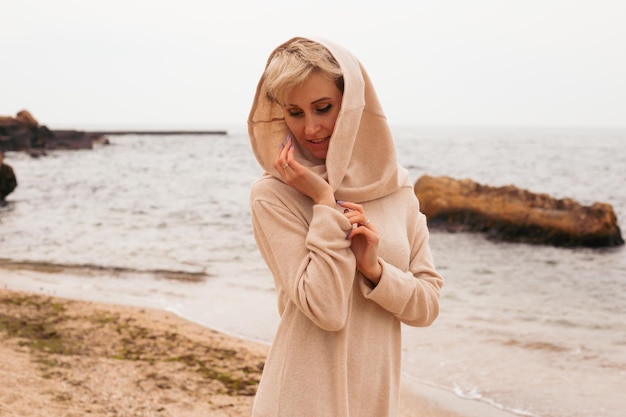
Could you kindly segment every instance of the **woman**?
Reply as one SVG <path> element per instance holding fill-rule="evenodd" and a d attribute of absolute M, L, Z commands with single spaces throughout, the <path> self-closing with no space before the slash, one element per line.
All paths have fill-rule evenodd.
<path fill-rule="evenodd" d="M 265 174 L 251 188 L 251 204 L 254 235 L 260 251 L 274 277 L 281 320 L 267 360 L 254 404 L 253 417 L 380 417 L 397 415 L 401 356 L 401 322 L 413 326 L 429 326 L 438 315 L 440 289 L 444 281 L 435 269 L 428 243 L 428 230 L 406 170 L 397 164 L 393 140 L 369 78 L 357 59 L 344 49 L 329 42 L 295 38 L 273 50 L 258 86 L 248 122 L 252 149 Z"/>

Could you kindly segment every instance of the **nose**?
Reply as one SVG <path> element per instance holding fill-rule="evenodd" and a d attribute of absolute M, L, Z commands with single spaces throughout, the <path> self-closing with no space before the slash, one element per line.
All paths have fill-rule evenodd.
<path fill-rule="evenodd" d="M 306 136 L 309 137 L 314 136 L 320 129 L 320 125 L 314 116 L 310 115 L 306 118 L 304 131 Z"/>

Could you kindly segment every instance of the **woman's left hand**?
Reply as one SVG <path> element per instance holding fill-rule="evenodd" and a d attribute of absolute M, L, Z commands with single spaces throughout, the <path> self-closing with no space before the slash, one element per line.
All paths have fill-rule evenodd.
<path fill-rule="evenodd" d="M 344 214 L 353 226 L 346 238 L 351 240 L 351 249 L 355 256 L 357 269 L 368 279 L 376 285 L 379 281 L 382 274 L 382 268 L 378 261 L 378 253 L 379 235 L 377 230 L 365 214 L 362 205 L 349 202 L 338 202 L 339 205 L 345 209 Z"/>

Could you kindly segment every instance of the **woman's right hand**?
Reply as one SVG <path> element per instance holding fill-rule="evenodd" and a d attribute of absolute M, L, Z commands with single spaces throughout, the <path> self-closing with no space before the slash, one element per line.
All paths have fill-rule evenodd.
<path fill-rule="evenodd" d="M 287 135 L 287 140 L 285 144 L 281 144 L 281 148 L 273 165 L 280 175 L 284 182 L 312 199 L 315 204 L 322 204 L 334 208 L 336 204 L 333 191 L 329 184 L 321 177 L 308 168 L 297 162 L 294 156 L 294 149 L 291 135 Z"/>

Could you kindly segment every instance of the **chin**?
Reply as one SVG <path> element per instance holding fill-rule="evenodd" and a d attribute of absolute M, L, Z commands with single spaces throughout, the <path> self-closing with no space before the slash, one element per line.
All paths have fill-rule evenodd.
<path fill-rule="evenodd" d="M 328 152 L 328 148 L 323 149 L 317 148 L 314 149 L 308 148 L 309 153 L 314 157 L 317 159 L 325 160 L 327 156 Z"/>
<path fill-rule="evenodd" d="M 311 154 L 314 158 L 322 160 L 326 160 L 327 154 L 327 152 L 312 152 Z"/>

